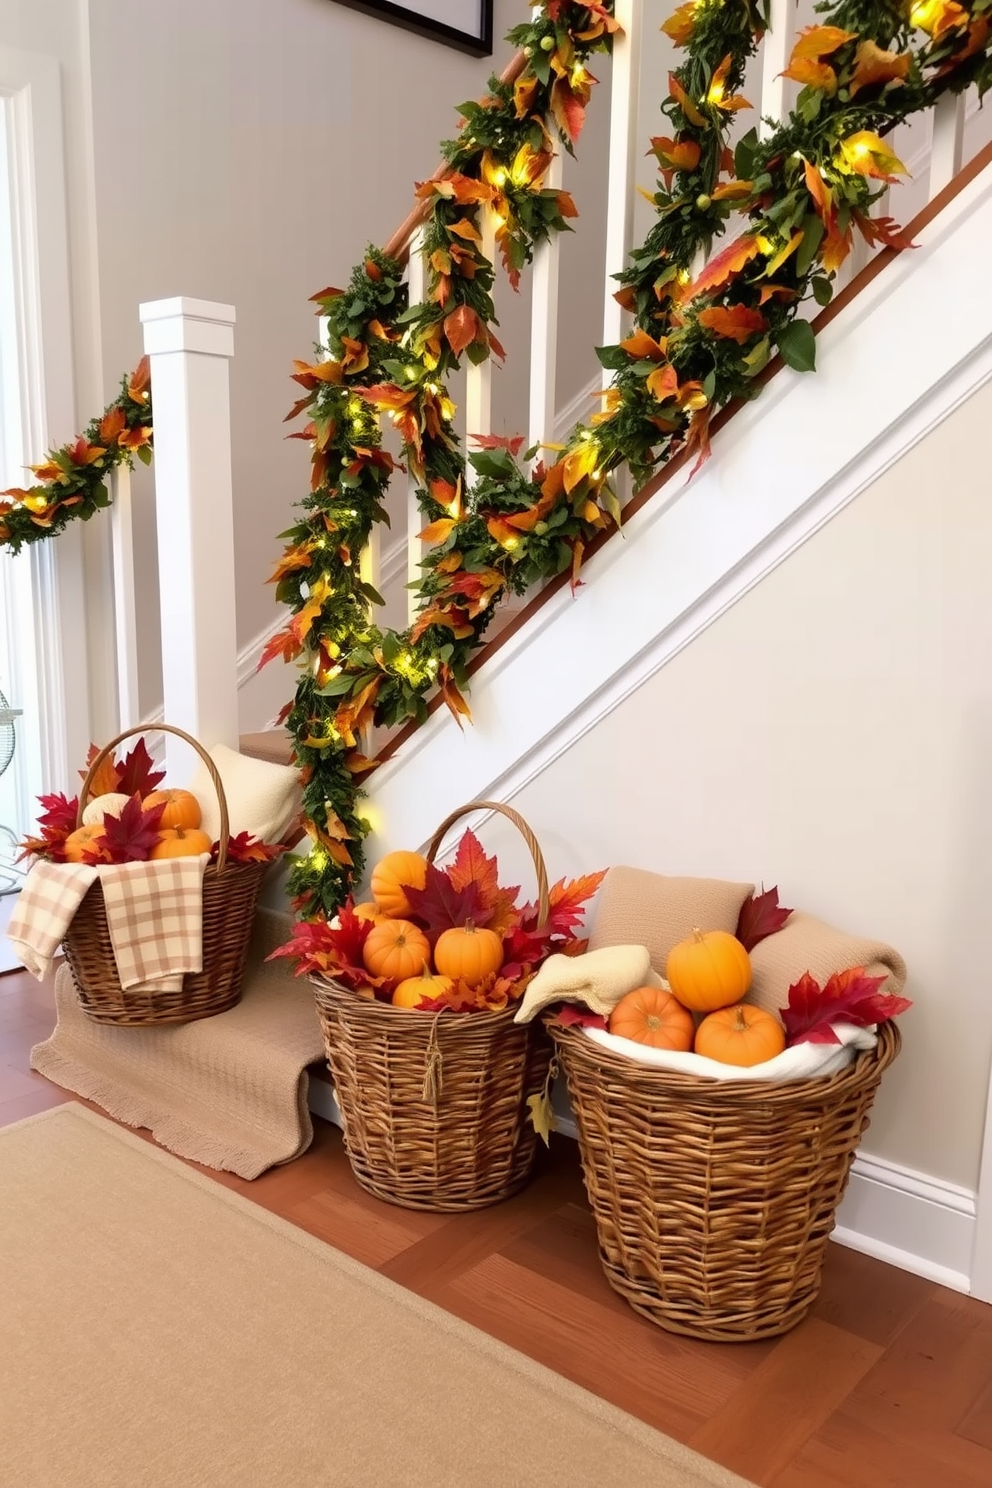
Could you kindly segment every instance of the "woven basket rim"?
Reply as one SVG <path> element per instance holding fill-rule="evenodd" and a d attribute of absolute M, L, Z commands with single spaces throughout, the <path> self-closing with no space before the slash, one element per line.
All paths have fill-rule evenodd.
<path fill-rule="evenodd" d="M 479 1009 L 460 1011 L 450 1007 L 433 1010 L 397 1007 L 378 998 L 359 998 L 353 988 L 328 975 L 315 972 L 309 974 L 309 980 L 319 996 L 333 994 L 338 1002 L 352 1006 L 363 1014 L 382 1018 L 384 1026 L 392 1026 L 398 1030 L 404 1022 L 409 1030 L 419 1026 L 428 1030 L 432 1019 L 444 1019 L 445 1026 L 456 1026 L 449 1020 L 457 1020 L 458 1025 L 468 1019 L 474 1028 L 512 1019 L 520 1005 L 519 1000 L 508 1003 L 505 1008 L 494 1010 Z"/>
<path fill-rule="evenodd" d="M 765 1103 L 772 1099 L 778 1102 L 845 1093 L 848 1087 L 860 1085 L 867 1078 L 876 1078 L 896 1058 L 901 1046 L 901 1034 L 891 1020 L 878 1025 L 878 1040 L 874 1048 L 861 1050 L 849 1064 L 831 1074 L 800 1077 L 780 1081 L 748 1080 L 727 1080 L 686 1072 L 665 1070 L 642 1063 L 603 1047 L 584 1035 L 581 1027 L 556 1024 L 552 1015 L 547 1015 L 543 1021 L 556 1046 L 578 1055 L 580 1059 L 598 1066 L 602 1075 L 625 1081 L 653 1081 L 668 1092 L 712 1103 L 751 1101 Z"/>

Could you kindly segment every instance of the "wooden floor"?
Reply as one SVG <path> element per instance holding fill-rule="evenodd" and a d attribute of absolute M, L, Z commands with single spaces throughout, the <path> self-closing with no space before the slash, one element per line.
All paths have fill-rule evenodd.
<path fill-rule="evenodd" d="M 821 1294 L 809 1318 L 782 1339 L 746 1345 L 712 1345 L 676 1338 L 637 1316 L 607 1285 L 599 1268 L 593 1224 L 585 1203 L 575 1143 L 556 1137 L 536 1180 L 524 1194 L 491 1209 L 459 1217 L 420 1214 L 385 1205 L 362 1192 L 351 1177 L 338 1130 L 318 1120 L 314 1146 L 302 1158 L 251 1183 L 224 1174 L 211 1176 L 760 1485 L 778 1488 L 989 1488 L 992 1483 L 992 1308 L 832 1244 Z M 55 1023 L 51 989 L 17 973 L 0 977 L 0 1126 L 71 1098 L 29 1069 L 29 1050 Z"/>

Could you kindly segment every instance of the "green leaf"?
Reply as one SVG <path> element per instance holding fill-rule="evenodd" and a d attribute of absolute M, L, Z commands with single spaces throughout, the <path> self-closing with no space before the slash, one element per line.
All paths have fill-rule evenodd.
<path fill-rule="evenodd" d="M 829 304 L 833 296 L 833 285 L 829 279 L 822 277 L 814 277 L 811 282 L 812 291 L 817 303 L 823 307 Z"/>
<path fill-rule="evenodd" d="M 796 275 L 801 279 L 805 277 L 813 261 L 824 235 L 824 224 L 817 214 L 807 214 L 802 221 L 803 237 L 796 254 Z"/>
<path fill-rule="evenodd" d="M 756 129 L 752 127 L 738 142 L 735 149 L 734 157 L 735 173 L 738 179 L 745 180 L 750 178 L 755 154 L 758 142 Z"/>
<path fill-rule="evenodd" d="M 815 370 L 815 338 L 812 328 L 806 320 L 795 320 L 779 329 L 776 337 L 778 346 L 782 356 L 787 365 L 800 373 Z"/>
<path fill-rule="evenodd" d="M 596 355 L 603 367 L 609 370 L 617 370 L 629 365 L 629 356 L 618 346 L 597 346 L 595 350 Z"/>

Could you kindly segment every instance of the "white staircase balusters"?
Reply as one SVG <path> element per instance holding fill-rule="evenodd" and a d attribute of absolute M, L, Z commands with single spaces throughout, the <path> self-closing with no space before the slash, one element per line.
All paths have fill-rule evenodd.
<path fill-rule="evenodd" d="M 492 355 L 477 365 L 468 360 L 466 374 L 465 407 L 466 450 L 469 454 L 475 446 L 472 435 L 486 436 L 492 432 Z M 496 258 L 495 240 L 496 219 L 490 207 L 483 205 L 479 212 L 482 241 L 482 253 L 492 263 Z M 470 488 L 474 483 L 475 473 L 473 467 L 468 465 L 465 479 Z"/>
<path fill-rule="evenodd" d="M 112 502 L 111 519 L 118 710 L 118 723 L 120 732 L 140 722 L 138 678 L 138 657 L 135 592 L 133 529 L 130 467 L 125 462 L 113 468 L 109 478 L 110 494 Z"/>
<path fill-rule="evenodd" d="M 558 236 L 554 235 L 536 249 L 532 269 L 532 290 L 528 446 L 548 444 L 554 439 L 556 412 L 556 383 L 560 248 Z M 560 189 L 562 184 L 562 158 L 559 150 L 547 171 L 545 185 L 549 189 Z"/>
<path fill-rule="evenodd" d="M 237 657 L 229 361 L 233 354 L 234 307 L 179 297 L 140 305 L 145 350 L 150 358 L 154 416 L 156 495 L 165 720 L 187 731 L 208 747 L 218 743 L 238 747 Z M 175 758 L 171 739 L 166 748 L 169 773 L 187 774 L 190 768 L 185 749 Z"/>
<path fill-rule="evenodd" d="M 407 542 L 406 581 L 408 585 L 419 582 L 422 576 L 420 567 L 422 556 L 422 545 L 419 535 L 426 522 L 419 505 L 417 493 L 420 483 L 411 472 L 407 477 L 407 497 L 406 506 Z M 410 306 L 423 302 L 426 292 L 426 271 L 422 252 L 424 237 L 423 229 L 419 227 L 410 240 L 407 273 Z M 417 596 L 415 589 L 407 588 L 407 609 L 408 621 L 412 624 L 416 616 Z"/>
<path fill-rule="evenodd" d="M 964 133 L 967 99 L 967 93 L 946 93 L 937 103 L 933 111 L 933 122 L 929 182 L 929 199 L 931 200 L 952 181 L 961 169 L 963 161 Z"/>
<path fill-rule="evenodd" d="M 632 243 L 634 213 L 635 177 L 639 155 L 644 147 L 638 132 L 639 78 L 644 5 L 642 0 L 616 0 L 614 12 L 622 30 L 614 35 L 613 48 L 606 232 L 606 270 L 603 345 L 615 345 L 625 337 L 625 313 L 614 297 L 618 285 L 612 277 L 625 267 Z M 602 386 L 609 386 L 612 374 L 604 369 Z"/>

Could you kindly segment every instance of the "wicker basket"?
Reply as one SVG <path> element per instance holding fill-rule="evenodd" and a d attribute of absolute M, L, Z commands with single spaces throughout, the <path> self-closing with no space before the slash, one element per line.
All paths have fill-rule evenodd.
<path fill-rule="evenodd" d="M 890 1022 L 880 1026 L 877 1046 L 834 1075 L 775 1084 L 756 1081 L 725 1082 L 645 1067 L 599 1046 L 577 1029 L 549 1024 L 576 1116 L 586 1187 L 596 1221 L 601 1259 L 610 1284 L 638 1311 L 667 1330 L 711 1341 L 748 1341 L 782 1334 L 801 1320 L 818 1294 L 825 1248 L 880 1078 L 900 1049 L 900 1035 Z"/>
<path fill-rule="evenodd" d="M 160 724 L 151 726 L 183 739 L 198 753 L 209 771 L 220 807 L 220 844 L 217 862 L 207 865 L 203 881 L 203 971 L 184 975 L 181 988 L 171 992 L 121 988 L 99 879 L 86 891 L 62 944 L 82 1008 L 96 1022 L 134 1026 L 185 1023 L 220 1013 L 238 1002 L 258 894 L 269 862 L 234 863 L 227 860 L 229 828 L 228 808 L 222 782 L 210 756 L 193 738 L 175 726 Z M 95 757 L 81 788 L 77 824 L 81 824 L 92 781 L 101 763 L 127 738 L 147 730 L 137 727 L 120 734 Z"/>
<path fill-rule="evenodd" d="M 358 998 L 352 990 L 326 978 L 314 977 L 317 1005 L 336 1093 L 344 1121 L 345 1145 L 357 1182 L 377 1197 L 408 1208 L 451 1213 L 479 1208 L 504 1200 L 528 1183 L 538 1141 L 527 1112 L 527 1098 L 543 1089 L 550 1065 L 551 1044 L 541 1026 L 514 1024 L 514 1006 L 495 1013 L 425 1013 Z M 427 854 L 432 862 L 445 833 L 461 816 L 481 808 L 497 811 L 517 825 L 531 850 L 539 886 L 540 924 L 548 918 L 548 888 L 543 856 L 530 828 L 513 809 L 495 802 L 473 802 L 453 813 L 438 827 Z"/>

